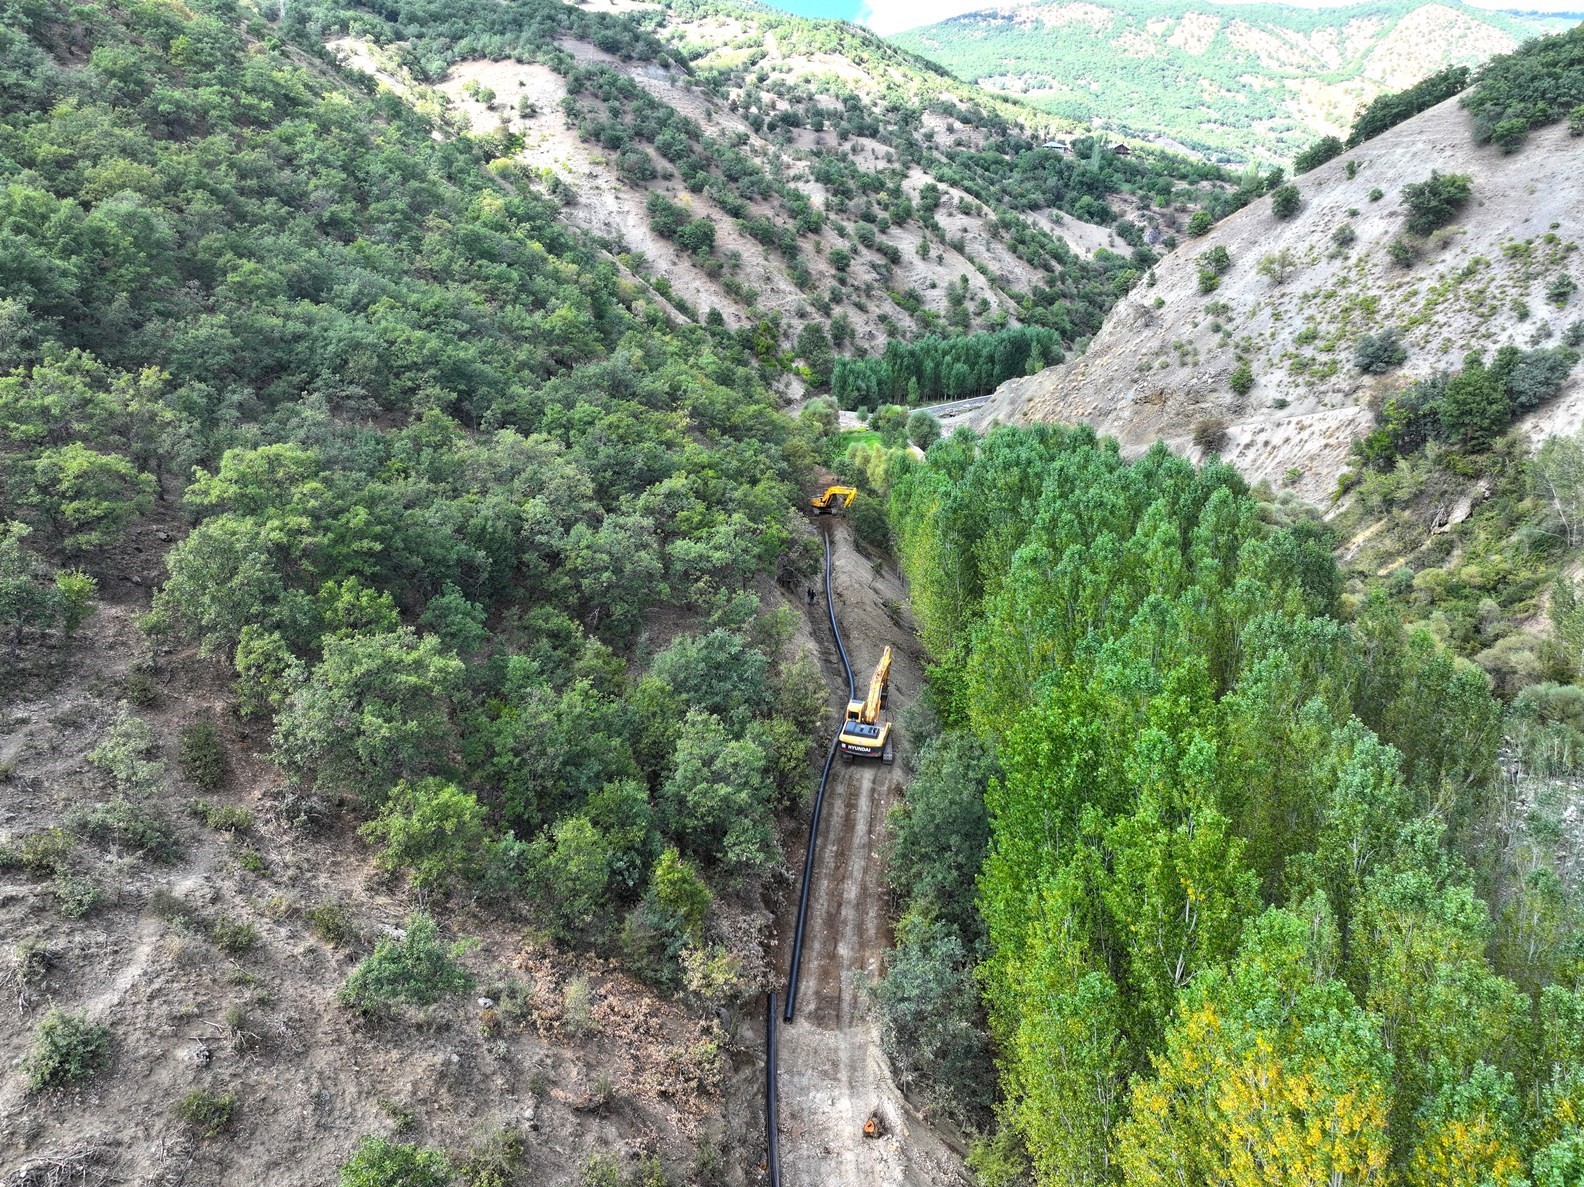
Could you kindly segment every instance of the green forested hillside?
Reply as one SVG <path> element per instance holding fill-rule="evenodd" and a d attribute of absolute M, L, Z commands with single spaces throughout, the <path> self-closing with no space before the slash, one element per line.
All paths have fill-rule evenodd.
<path fill-rule="evenodd" d="M 1174 0 L 1126 7 L 1039 5 L 1017 13 L 972 13 L 895 36 L 897 45 L 940 61 L 961 78 L 1026 98 L 1056 115 L 1138 133 L 1159 133 L 1203 152 L 1239 161 L 1256 156 L 1287 160 L 1317 135 L 1344 133 L 1358 109 L 1381 92 L 1398 90 L 1448 65 L 1474 66 L 1540 30 L 1512 17 L 1453 4 L 1422 4 L 1411 0 L 1385 5 L 1303 10 L 1267 4 L 1228 6 Z"/>
<path fill-rule="evenodd" d="M 752 322 L 762 357 L 799 361 L 800 373 L 817 390 L 830 383 L 835 358 L 880 352 L 873 326 L 888 339 L 995 332 L 1015 321 L 1054 329 L 1066 344 L 1093 334 L 1105 312 L 1173 242 L 1174 204 L 1200 205 L 1216 195 L 1201 183 L 1225 180 L 1218 169 L 1165 153 L 1117 156 L 1086 143 L 1082 162 L 1040 148 L 1048 134 L 1034 126 L 1035 113 L 945 78 L 938 68 L 843 22 L 805 20 L 755 4 L 683 3 L 633 13 L 630 26 L 546 2 L 382 9 L 316 1 L 297 10 L 308 34 L 353 38 L 383 48 L 417 83 L 435 83 L 455 64 L 491 57 L 547 65 L 565 79 L 559 114 L 590 150 L 609 155 L 614 195 L 579 194 L 549 167 L 548 189 L 578 218 L 587 210 L 606 211 L 614 224 L 641 208 L 656 239 L 650 254 L 677 252 L 679 269 L 654 278 L 655 289 L 688 318 Z M 497 151 L 509 159 L 527 137 L 548 135 L 543 123 L 521 124 L 491 89 L 487 100 L 500 119 Z M 1074 250 L 1050 225 L 1067 217 L 1116 230 L 1110 247 L 1093 252 Z M 615 62 L 575 58 L 568 38 L 618 57 Z M 665 69 L 665 85 L 633 73 L 628 61 Z M 760 254 L 769 262 L 773 284 L 750 264 Z"/>
<path fill-rule="evenodd" d="M 394 96 L 361 94 L 307 48 L 227 4 L 110 6 L 37 2 L 5 9 L 0 79 L 0 520 L 8 522 L 0 586 L 5 623 L 23 644 L 82 618 L 82 579 L 49 586 L 51 567 L 81 568 L 104 583 L 122 568 L 122 540 L 153 522 L 177 536 L 146 628 L 161 643 L 191 643 L 233 672 L 240 712 L 274 719 L 272 754 L 303 794 L 327 804 L 348 793 L 390 868 L 425 887 L 525 902 L 553 935 L 616 952 L 659 985 L 675 983 L 683 948 L 700 949 L 710 890 L 756 877 L 778 857 L 771 812 L 808 777 L 804 757 L 822 701 L 809 671 L 779 669 L 780 619 L 760 617 L 752 586 L 788 549 L 787 516 L 809 452 L 769 399 L 751 344 L 720 328 L 671 325 L 539 196 L 485 168 L 497 145 L 445 138 Z M 6 683 L 10 696 L 47 666 L 30 648 Z M 645 634 L 656 610 L 673 615 L 668 636 Z"/>
<path fill-rule="evenodd" d="M 1543 833 L 1505 822 L 1506 792 L 1495 772 L 1503 718 L 1481 672 L 1402 628 L 1398 611 L 1379 595 L 1345 611 L 1328 533 L 1310 520 L 1287 522 L 1218 462 L 1197 470 L 1158 447 L 1131 465 L 1089 431 L 1039 426 L 956 436 L 895 476 L 892 514 L 934 667 L 934 693 L 945 732 L 931 747 L 896 843 L 913 870 L 893 978 L 881 996 L 889 1025 L 927 1089 L 971 1118 L 988 1101 L 986 1049 L 963 1041 L 978 973 L 1001 1081 L 1000 1136 L 975 1155 L 985 1182 L 1011 1182 L 1026 1156 L 1039 1183 L 1402 1183 L 1406 1184 L 1571 1183 L 1584 1141 L 1577 1125 L 1583 1038 L 1578 905 L 1548 856 Z M 980 923 L 956 904 L 979 860 Z M 919 857 L 920 826 L 937 844 Z"/>
<path fill-rule="evenodd" d="M 591 1185 L 624 1177 L 584 1137 L 641 1145 L 627 1182 L 722 1181 L 720 1135 L 695 1126 L 730 1075 L 716 1010 L 756 988 L 765 954 L 763 884 L 780 862 L 777 820 L 808 786 L 829 692 L 762 591 L 817 564 L 791 519 L 821 448 L 842 449 L 828 400 L 793 422 L 771 391 L 791 373 L 853 405 L 974 393 L 1072 350 L 1172 244 L 1158 211 L 1235 207 L 1280 180 L 1253 174 L 1235 191 L 1218 169 L 1080 138 L 1076 156 L 1041 147 L 1043 133 L 849 28 L 770 17 L 727 49 L 685 41 L 668 22 L 735 13 L 711 4 L 617 17 L 541 0 L 360 5 L 304 0 L 268 17 L 226 0 L 0 0 L 0 593 L 6 725 L 44 743 L 4 752 L 6 916 L 56 924 L 55 949 L 17 945 L 3 976 L 24 1014 L 62 986 L 94 1017 L 51 1012 L 4 1036 L 10 1102 L 159 1050 L 198 1018 L 221 1056 L 149 1060 L 131 1108 L 181 1118 L 188 1152 L 237 1119 L 256 1153 L 309 1114 L 318 1170 L 344 1160 L 342 1184 L 400 1182 L 397 1163 L 444 1182 L 446 1156 L 388 1140 L 421 1123 L 378 1079 L 427 1041 L 408 1099 L 509 1100 L 513 1127 L 539 1103 L 563 1125 L 534 1155 Z M 936 443 L 922 465 L 886 448 L 939 430 L 890 410 L 871 423 L 881 443 L 830 461 L 884 489 L 935 669 L 934 708 L 906 726 L 921 767 L 892 842 L 901 945 L 877 1000 L 908 1075 L 962 1121 L 1003 1126 L 974 1156 L 985 1182 L 1201 1182 L 1567 1183 L 1583 1156 L 1578 918 L 1540 830 L 1512 823 L 1493 775 L 1503 719 L 1481 676 L 1401 624 L 1382 600 L 1346 605 L 1326 531 L 1255 499 L 1233 471 L 1150 454 L 1132 466 L 1084 431 L 1012 430 Z M 564 186 L 521 166 L 511 126 L 476 134 L 337 64 L 325 41 L 361 37 L 427 83 L 467 58 L 533 60 L 564 82 L 563 131 L 611 156 L 626 201 L 705 273 L 737 283 L 743 319 L 691 307 L 632 252 L 574 229 Z M 998 317 L 951 280 L 942 313 L 896 278 L 899 227 L 940 248 L 947 193 L 1036 277 Z M 421 904 L 399 933 L 362 927 L 305 865 L 332 857 L 383 901 Z M 420 1137 L 497 1153 L 457 1162 L 471 1185 L 527 1179 L 516 1128 Z M 620 68 L 634 61 L 685 79 L 752 130 L 715 135 Z M 769 310 L 734 276 L 727 227 L 782 260 L 800 298 Z M 757 56 L 769 28 L 783 51 L 861 59 L 891 81 L 860 86 Z M 600 1027 L 602 1074 L 537 1047 L 533 1068 L 511 1063 L 500 1035 L 581 1040 Z M 253 1095 L 152 1096 L 229 1057 Z M 1122 247 L 1080 253 L 1052 231 L 1059 213 L 1113 229 Z M 69 641 L 97 609 L 131 657 L 87 654 Z M 1536 80 L 1519 71 L 1490 113 L 1537 122 Z M 69 1137 L 78 1113 L 39 1105 L 19 1142 Z M 502 936 L 485 978 L 441 926 Z M 886 342 L 860 346 L 845 311 L 891 305 Z M 201 692 L 160 722 L 180 783 L 150 718 L 172 679 Z M 267 1078 L 319 1057 L 317 1066 L 289 1107 Z M 611 1087 L 641 1045 L 664 1048 L 624 1097 Z M 852 527 L 874 545 L 887 529 L 866 489 Z M 178 995 L 204 981 L 223 1028 Z M 594 1002 L 588 969 L 618 986 Z M 275 986 L 303 995 L 276 1015 Z"/>
<path fill-rule="evenodd" d="M 805 20 L 755 4 L 685 3 L 604 19 L 546 0 L 435 9 L 419 3 L 391 9 L 315 0 L 294 10 L 301 35 L 370 45 L 418 88 L 491 58 L 547 66 L 563 80 L 553 116 L 476 84 L 463 90 L 487 105 L 486 134 L 503 164 L 565 204 L 570 219 L 626 227 L 639 209 L 654 238 L 642 252 L 607 241 L 675 309 L 692 320 L 751 324 L 761 359 L 797 373 L 818 391 L 831 383 L 835 358 L 879 353 L 887 339 L 994 333 L 1014 322 L 1054 329 L 1066 344 L 1093 334 L 1105 313 L 1175 240 L 1176 209 L 1220 201 L 1220 169 L 1160 151 L 1118 156 L 1084 140 L 1082 161 L 1048 150 L 1035 112 L 950 80 L 936 67 L 843 22 Z M 550 163 L 537 170 L 522 165 L 524 146 L 554 136 L 565 124 L 600 162 L 593 175 L 612 184 L 573 186 Z M 1076 250 L 1052 227 L 1068 218 L 1114 230 L 1099 250 Z M 652 257 L 670 256 L 675 267 L 655 276 Z"/>

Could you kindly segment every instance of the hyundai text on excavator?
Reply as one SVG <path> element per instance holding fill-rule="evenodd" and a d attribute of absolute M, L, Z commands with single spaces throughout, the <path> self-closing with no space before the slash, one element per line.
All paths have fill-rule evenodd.
<path fill-rule="evenodd" d="M 810 503 L 815 515 L 841 512 L 850 507 L 857 493 L 855 488 L 847 486 L 831 485 L 821 494 L 811 498 Z"/>
<path fill-rule="evenodd" d="M 892 736 L 892 723 L 879 721 L 880 710 L 886 705 L 892 654 L 888 645 L 876 666 L 865 698 L 850 700 L 838 740 L 837 748 L 849 762 L 856 758 L 878 758 L 884 763 L 892 763 L 895 757 Z"/>

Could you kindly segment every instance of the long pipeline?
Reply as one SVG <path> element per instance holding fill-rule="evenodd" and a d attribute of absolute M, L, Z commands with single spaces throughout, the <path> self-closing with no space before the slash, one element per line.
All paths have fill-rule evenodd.
<path fill-rule="evenodd" d="M 855 697 L 855 686 L 853 674 L 836 618 L 832 590 L 832 554 L 830 534 L 828 528 L 825 534 L 825 561 L 824 576 L 827 610 L 832 633 L 838 648 L 848 686 L 848 701 Z"/>
<path fill-rule="evenodd" d="M 784 1012 L 784 1021 L 793 1022 L 798 987 L 800 967 L 822 807 L 831 770 L 837 751 L 837 739 L 833 736 L 822 771 L 811 814 Z M 826 530 L 825 538 L 824 584 L 829 621 L 847 680 L 849 701 L 856 695 L 852 671 L 835 615 L 832 585 L 832 552 L 830 532 Z"/>

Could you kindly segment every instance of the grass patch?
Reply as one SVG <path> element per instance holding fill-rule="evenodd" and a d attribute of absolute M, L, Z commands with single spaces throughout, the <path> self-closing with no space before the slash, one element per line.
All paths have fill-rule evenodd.
<path fill-rule="evenodd" d="M 184 1096 L 173 1108 L 174 1115 L 197 1137 L 206 1139 L 217 1137 L 231 1127 L 235 1119 L 239 1100 L 235 1093 L 216 1093 L 198 1088 Z"/>
<path fill-rule="evenodd" d="M 846 456 L 856 447 L 883 444 L 882 435 L 878 432 L 866 429 L 844 430 L 838 434 L 838 456 Z"/>
<path fill-rule="evenodd" d="M 354 920 L 345 907 L 337 903 L 327 901 L 304 911 L 304 917 L 313 932 L 331 946 L 339 948 L 347 947 L 358 938 L 358 929 Z"/>
<path fill-rule="evenodd" d="M 59 908 L 65 917 L 74 919 L 83 917 L 106 901 L 106 893 L 88 876 L 63 868 L 57 872 L 54 881 L 54 888 Z"/>
<path fill-rule="evenodd" d="M 230 955 L 238 957 L 245 955 L 256 947 L 260 938 L 256 927 L 250 923 L 223 915 L 215 918 L 209 925 L 208 932 L 211 942 Z"/>
<path fill-rule="evenodd" d="M 40 876 L 51 876 L 63 869 L 74 843 L 70 834 L 61 828 L 51 828 L 24 836 L 8 854 L 8 864 L 17 864 L 29 873 Z"/>
<path fill-rule="evenodd" d="M 247 809 L 239 806 L 215 804 L 205 799 L 199 798 L 190 802 L 189 809 L 193 815 L 210 827 L 219 831 L 241 835 L 250 833 L 255 825 L 254 815 Z"/>
<path fill-rule="evenodd" d="M 67 816 L 68 827 L 78 835 L 103 844 L 121 846 L 159 864 L 169 864 L 180 858 L 184 849 L 174 823 L 162 812 L 146 804 L 122 796 L 95 805 L 74 807 Z"/>
<path fill-rule="evenodd" d="M 224 754 L 218 731 L 213 722 L 203 718 L 181 730 L 178 762 L 183 776 L 205 791 L 214 790 L 222 782 L 225 768 Z"/>

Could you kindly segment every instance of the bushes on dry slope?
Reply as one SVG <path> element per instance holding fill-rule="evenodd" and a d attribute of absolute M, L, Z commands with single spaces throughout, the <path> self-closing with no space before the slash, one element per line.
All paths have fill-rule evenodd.
<path fill-rule="evenodd" d="M 1519 147 L 1530 130 L 1569 117 L 1584 101 L 1584 24 L 1561 34 L 1531 40 L 1511 54 L 1494 57 L 1481 71 L 1476 84 L 1461 102 L 1473 115 L 1477 142 L 1494 142 L 1509 151 Z"/>

